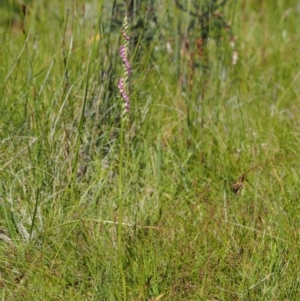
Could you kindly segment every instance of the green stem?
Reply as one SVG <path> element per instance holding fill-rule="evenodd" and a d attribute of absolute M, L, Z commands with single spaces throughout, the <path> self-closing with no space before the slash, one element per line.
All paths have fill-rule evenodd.
<path fill-rule="evenodd" d="M 76 179 L 77 169 L 78 163 L 79 153 L 81 142 L 83 129 L 84 121 L 85 118 L 84 117 L 85 108 L 87 100 L 88 92 L 88 85 L 90 69 L 90 56 L 89 59 L 87 69 L 87 74 L 86 78 L 85 91 L 83 100 L 82 105 L 80 118 L 77 135 L 76 139 L 75 152 L 75 158 L 73 164 L 73 168 L 72 173 L 73 175 L 72 180 Z"/>
<path fill-rule="evenodd" d="M 123 192 L 122 188 L 123 182 L 123 168 L 124 146 L 124 120 L 125 119 L 121 118 L 120 139 L 120 150 L 119 171 L 119 184 L 118 182 L 119 189 L 118 210 L 118 251 L 120 270 L 122 278 L 123 300 L 127 300 L 126 283 L 126 279 L 124 270 L 123 265 L 123 254 L 122 243 L 123 213 Z"/>

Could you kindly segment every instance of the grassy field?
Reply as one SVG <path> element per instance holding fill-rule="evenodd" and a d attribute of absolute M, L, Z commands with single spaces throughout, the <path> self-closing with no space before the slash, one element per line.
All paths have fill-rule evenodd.
<path fill-rule="evenodd" d="M 170 1 L 134 1 L 130 7 L 122 1 L 64 1 L 3 1 L 0 7 L 0 102 L 0 300 L 143 300 L 147 301 L 170 300 L 300 300 L 300 173 L 300 120 L 300 2 L 295 0 L 237 1 Z M 133 71 L 125 87 L 130 99 L 130 112 L 124 115 L 123 100 L 118 89 L 118 79 L 125 76 L 118 48 L 123 43 L 122 24 L 125 14 L 129 17 L 128 32 L 130 38 L 128 56 Z"/>

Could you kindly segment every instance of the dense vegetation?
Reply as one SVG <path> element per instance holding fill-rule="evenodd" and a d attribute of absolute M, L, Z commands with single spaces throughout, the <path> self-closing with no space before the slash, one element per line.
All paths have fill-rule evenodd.
<path fill-rule="evenodd" d="M 300 205 L 299 172 L 300 58 L 299 1 L 169 0 L 98 1 L 68 0 L 67 1 L 3 1 L 0 7 L 1 24 L 0 29 L 0 114 L 0 292 L 1 300 L 192 300 L 299 300 Z M 124 114 L 123 100 L 118 89 L 118 79 L 125 75 L 118 49 L 122 43 L 123 19 L 128 15 L 129 55 L 132 72 L 125 87 L 130 99 L 130 112 Z"/>

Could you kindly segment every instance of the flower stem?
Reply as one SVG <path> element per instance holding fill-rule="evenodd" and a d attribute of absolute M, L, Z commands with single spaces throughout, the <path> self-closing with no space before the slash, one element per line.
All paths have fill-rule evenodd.
<path fill-rule="evenodd" d="M 123 221 L 123 169 L 124 147 L 124 121 L 122 117 L 121 121 L 120 136 L 120 151 L 119 156 L 120 154 L 119 167 L 119 179 L 118 187 L 119 191 L 118 206 L 118 248 L 119 266 L 121 274 L 122 281 L 123 299 L 123 300 L 127 300 L 126 279 L 123 262 L 123 247 L 122 243 Z"/>

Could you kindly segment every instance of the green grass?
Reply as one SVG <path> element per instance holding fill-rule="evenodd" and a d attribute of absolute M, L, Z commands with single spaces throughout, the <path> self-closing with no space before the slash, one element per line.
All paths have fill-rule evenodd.
<path fill-rule="evenodd" d="M 129 32 L 131 36 L 130 55 L 133 72 L 130 82 L 131 108 L 129 122 L 120 126 L 121 101 L 116 83 L 122 75 L 122 63 L 118 53 L 121 40 L 122 22 L 126 9 L 122 1 L 62 1 L 54 0 L 45 5 L 42 1 L 27 1 L 25 17 L 19 2 L 8 2 L 1 5 L 0 48 L 1 57 L 0 76 L 0 176 L 0 300 L 192 300 L 299 300 L 300 280 L 299 273 L 300 253 L 299 124 L 300 107 L 299 4 L 295 1 L 228 1 L 210 16 L 210 37 L 202 55 L 198 56 L 197 41 L 201 36 L 201 25 L 195 16 L 179 8 L 174 1 L 156 1 L 151 9 L 149 1 L 134 1 L 135 13 L 130 21 Z M 257 165 L 246 177 L 242 195 L 234 195 L 231 186 L 240 175 Z M 183 8 L 195 12 L 194 1 L 188 0 Z M 233 50 L 238 52 L 238 63 L 232 64 Z M 144 26 L 135 26 L 142 21 Z"/>

